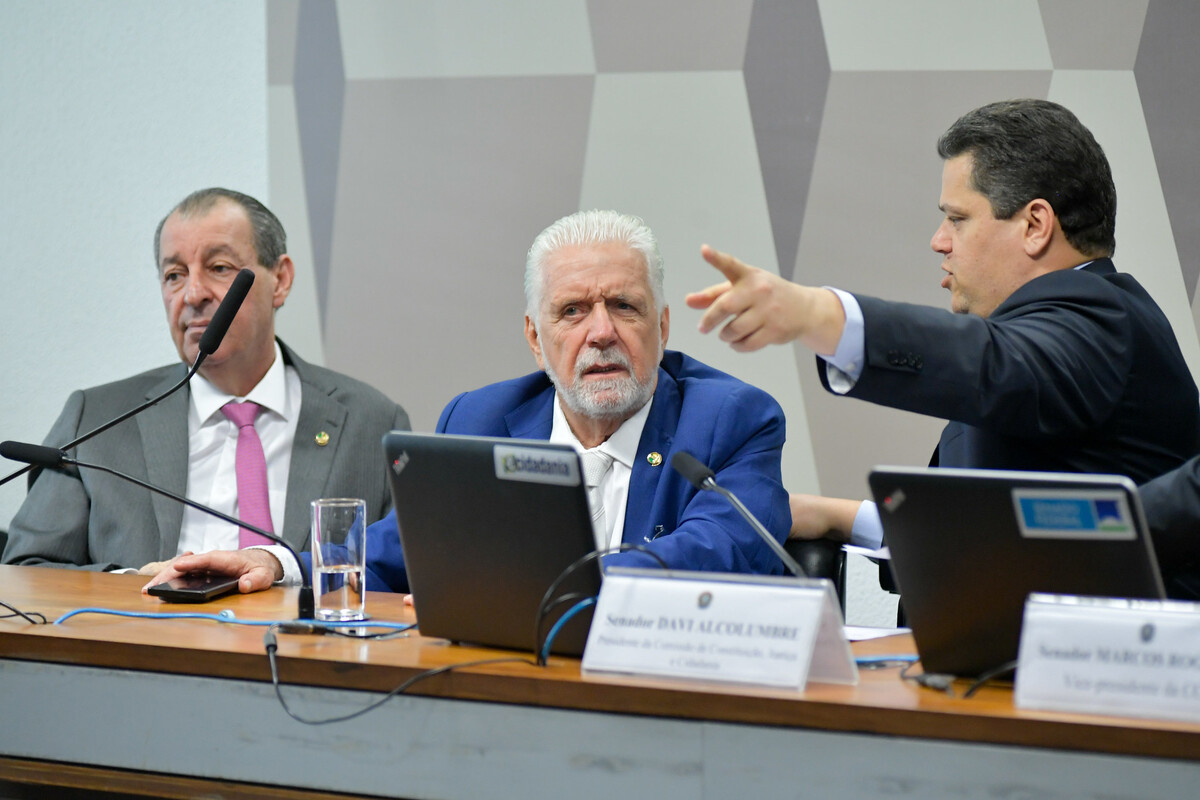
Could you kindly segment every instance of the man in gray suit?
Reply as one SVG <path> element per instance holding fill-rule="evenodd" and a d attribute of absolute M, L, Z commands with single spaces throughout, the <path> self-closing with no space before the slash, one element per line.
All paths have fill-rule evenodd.
<path fill-rule="evenodd" d="M 365 497 L 372 521 L 383 516 L 390 504 L 379 440 L 386 431 L 410 426 L 405 411 L 372 387 L 335 372 L 308 364 L 275 337 L 274 315 L 290 294 L 295 266 L 286 252 L 286 235 L 278 219 L 253 197 L 217 187 L 190 194 L 160 222 L 155 238 L 155 259 L 171 335 L 183 363 L 162 367 L 121 381 L 73 393 L 44 442 L 56 448 L 179 382 L 197 356 L 199 340 L 238 271 L 252 268 L 256 279 L 220 346 L 204 363 L 187 388 L 79 446 L 72 456 L 119 470 L 239 517 L 236 471 L 239 427 L 221 411 L 223 406 L 248 401 L 260 406 L 252 425 L 265 460 L 270 526 L 297 549 L 307 544 L 310 500 L 323 496 Z M 178 554 L 239 547 L 239 528 L 98 471 L 85 469 L 76 474 L 45 471 L 32 477 L 27 497 L 11 524 L 3 563 L 156 573 Z"/>

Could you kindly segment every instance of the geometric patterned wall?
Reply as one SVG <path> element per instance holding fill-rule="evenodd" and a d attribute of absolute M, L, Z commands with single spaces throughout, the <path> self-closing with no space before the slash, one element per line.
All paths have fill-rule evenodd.
<path fill-rule="evenodd" d="M 940 162 L 934 151 L 935 138 L 961 113 L 984 102 L 1011 97 L 1046 97 L 1070 107 L 1096 135 L 1112 162 L 1119 198 L 1116 263 L 1139 279 L 1165 308 L 1194 372 L 1200 369 L 1194 307 L 1200 267 L 1200 57 L 1195 46 L 1200 4 L 1149 0 L 1028 0 L 965 4 L 958 0 L 589 0 L 443 0 L 436 2 L 270 0 L 268 5 L 272 204 L 286 222 L 306 293 L 283 323 L 328 365 L 371 382 L 407 407 L 416 429 L 429 429 L 452 394 L 535 368 L 521 334 L 523 253 L 548 222 L 580 208 L 609 207 L 640 215 L 659 234 L 672 321 L 670 344 L 771 391 L 789 415 L 785 479 L 793 489 L 862 497 L 866 471 L 875 463 L 926 463 L 940 422 L 829 396 L 820 389 L 809 353 L 783 346 L 744 356 L 694 332 L 698 316 L 682 303 L 683 294 L 714 282 L 718 275 L 697 256 L 704 241 L 797 281 L 940 306 L 947 304 L 929 239 L 939 220 Z"/>

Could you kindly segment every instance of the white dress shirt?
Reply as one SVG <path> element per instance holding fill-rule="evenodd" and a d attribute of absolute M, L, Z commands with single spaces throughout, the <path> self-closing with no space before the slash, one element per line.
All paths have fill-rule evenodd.
<path fill-rule="evenodd" d="M 605 535 L 608 547 L 613 548 L 621 544 L 631 474 L 641 437 L 653 401 L 652 397 L 646 404 L 620 426 L 606 441 L 594 448 L 612 457 L 614 463 L 599 486 L 605 513 Z M 562 410 L 557 391 L 553 401 L 552 431 L 549 438 L 550 442 L 570 445 L 582 453 L 587 449 L 579 441 L 571 429 Z"/>
<path fill-rule="evenodd" d="M 301 384 L 295 370 L 284 365 L 281 349 L 276 342 L 274 361 L 263 379 L 242 399 L 226 394 L 197 374 L 191 382 L 188 421 L 189 460 L 186 494 L 189 498 L 237 517 L 236 451 L 238 427 L 221 412 L 221 407 L 231 400 L 250 400 L 262 407 L 254 426 L 262 443 L 267 466 L 269 501 L 273 526 L 276 533 L 283 529 L 291 455 L 301 404 Z M 178 553 L 239 549 L 238 527 L 186 506 L 179 538 Z"/>

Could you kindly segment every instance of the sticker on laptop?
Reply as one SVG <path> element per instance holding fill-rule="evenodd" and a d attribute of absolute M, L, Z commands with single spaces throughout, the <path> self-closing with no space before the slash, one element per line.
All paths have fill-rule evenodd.
<path fill-rule="evenodd" d="M 497 444 L 493 449 L 495 472 L 497 479 L 557 485 L 572 486 L 581 484 L 578 457 L 574 452 L 549 450 Z"/>
<path fill-rule="evenodd" d="M 1136 538 L 1136 530 L 1125 494 L 1118 490 L 1088 489 L 1048 489 L 1014 488 L 1012 493 L 1020 534 L 1026 538 L 1079 539 L 1084 540 L 1132 540 Z"/>

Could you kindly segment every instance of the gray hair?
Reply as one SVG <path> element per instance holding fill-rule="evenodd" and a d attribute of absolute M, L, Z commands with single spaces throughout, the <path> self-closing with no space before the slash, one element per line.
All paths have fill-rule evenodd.
<path fill-rule="evenodd" d="M 272 269 L 287 251 L 286 234 L 280 220 L 259 201 L 248 195 L 233 190 L 217 187 L 212 187 L 191 193 L 176 205 L 159 223 L 156 229 L 154 241 L 154 253 L 156 270 L 161 267 L 160 243 L 162 230 L 168 218 L 178 212 L 183 218 L 205 214 L 222 201 L 230 201 L 244 210 L 252 228 L 254 246 L 259 265 Z"/>
<path fill-rule="evenodd" d="M 577 212 L 559 219 L 544 230 L 536 237 L 527 255 L 524 287 L 527 306 L 526 312 L 536 325 L 545 282 L 545 265 L 551 254 L 564 247 L 615 242 L 627 245 L 643 257 L 656 308 L 660 315 L 665 305 L 663 286 L 664 275 L 663 262 L 654 233 L 640 218 L 608 210 L 591 210 Z"/>

